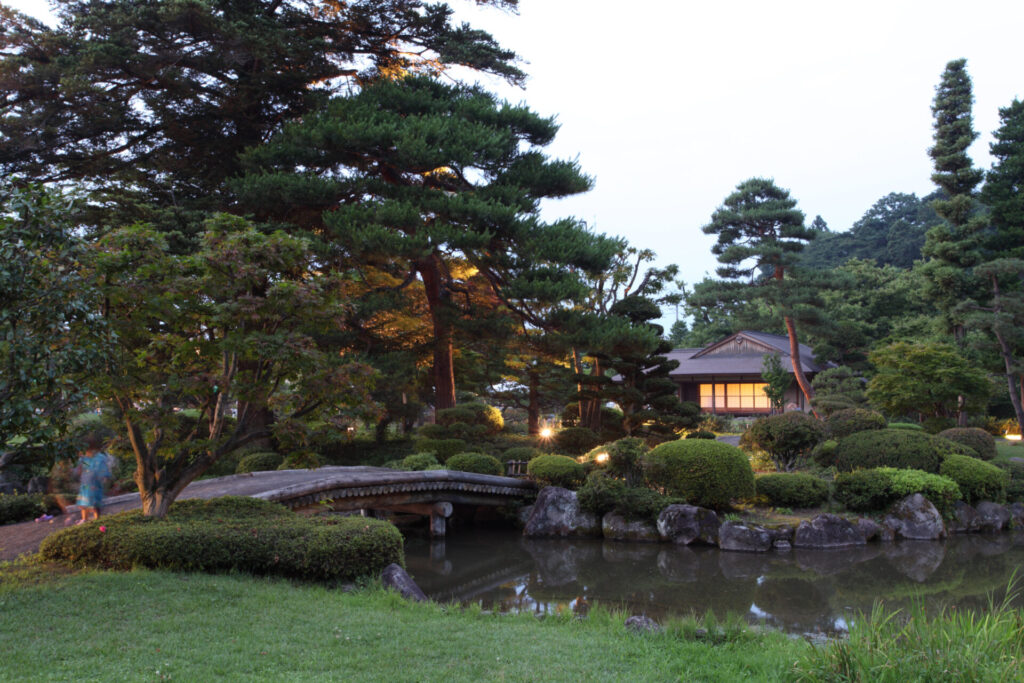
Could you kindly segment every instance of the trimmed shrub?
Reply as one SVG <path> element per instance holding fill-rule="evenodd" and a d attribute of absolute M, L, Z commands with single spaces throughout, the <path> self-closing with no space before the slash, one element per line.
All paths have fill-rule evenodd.
<path fill-rule="evenodd" d="M 439 424 L 425 424 L 418 428 L 417 433 L 420 437 L 428 439 L 440 439 L 447 438 L 449 435 L 448 429 L 445 425 Z"/>
<path fill-rule="evenodd" d="M 407 456 L 401 461 L 401 469 L 408 471 L 421 471 L 440 466 L 440 463 L 433 453 L 419 453 Z"/>
<path fill-rule="evenodd" d="M 236 468 L 236 474 L 250 473 L 260 471 L 265 471 L 276 470 L 284 462 L 284 456 L 275 452 L 253 452 L 240 459 Z"/>
<path fill-rule="evenodd" d="M 894 501 L 916 493 L 919 493 L 932 502 L 941 513 L 945 514 L 951 511 L 953 503 L 962 498 L 961 490 L 955 481 L 946 476 L 927 473 L 917 470 L 882 468 L 882 471 L 890 477 L 890 487 Z"/>
<path fill-rule="evenodd" d="M 948 439 L 972 449 L 977 453 L 977 457 L 985 461 L 993 460 L 997 454 L 994 437 L 982 428 L 956 428 L 948 429 L 938 433 L 937 436 Z"/>
<path fill-rule="evenodd" d="M 843 504 L 847 509 L 857 512 L 866 512 L 886 509 L 893 502 L 892 493 L 890 487 L 891 477 L 876 469 L 868 469 L 845 473 L 838 473 L 833 483 L 833 494 L 836 500 Z"/>
<path fill-rule="evenodd" d="M 664 489 L 668 495 L 681 497 L 690 504 L 718 509 L 727 508 L 733 499 L 748 498 L 755 494 L 754 475 L 747 455 L 737 447 L 717 441 L 703 440 L 678 440 L 659 445 L 644 456 L 644 470 L 649 483 L 653 486 Z"/>
<path fill-rule="evenodd" d="M 757 495 L 766 497 L 771 505 L 778 507 L 790 507 L 805 508 L 818 506 L 828 500 L 829 494 L 829 487 L 827 482 L 812 475 L 799 473 L 764 474 L 755 478 Z"/>
<path fill-rule="evenodd" d="M 697 431 L 690 432 L 684 437 L 687 439 L 712 439 L 712 440 L 717 438 L 714 432 L 703 430 L 695 430 Z"/>
<path fill-rule="evenodd" d="M 778 470 L 791 472 L 800 458 L 809 454 L 811 450 L 825 439 L 825 429 L 821 422 L 812 416 L 798 410 L 757 419 L 744 435 L 744 442 L 767 452 Z"/>
<path fill-rule="evenodd" d="M 502 465 L 500 461 L 492 456 L 479 453 L 460 453 L 452 456 L 445 464 L 446 469 L 451 470 L 492 475 L 500 475 L 504 474 Z"/>
<path fill-rule="evenodd" d="M 837 441 L 830 439 L 821 443 L 812 450 L 811 457 L 816 463 L 823 467 L 829 467 L 833 465 L 835 461 L 835 450 L 838 445 Z"/>
<path fill-rule="evenodd" d="M 96 522 L 64 529 L 44 539 L 39 552 L 44 559 L 97 568 L 127 570 L 137 566 L 185 571 L 219 572 L 238 571 L 261 575 L 276 575 L 312 580 L 351 580 L 361 576 L 376 575 L 390 563 L 404 564 L 402 537 L 396 528 L 387 522 L 361 517 L 309 517 L 292 513 L 281 505 L 253 499 L 226 498 L 207 500 L 188 500 L 174 503 L 165 519 L 146 518 L 138 510 L 102 517 L 103 532 Z"/>
<path fill-rule="evenodd" d="M 542 451 L 536 448 L 532 447 L 516 446 L 508 449 L 503 454 L 503 459 L 506 461 L 512 460 L 521 461 L 528 461 L 542 454 Z"/>
<path fill-rule="evenodd" d="M 863 431 L 886 429 L 886 420 L 880 413 L 860 408 L 849 408 L 834 412 L 824 420 L 826 434 L 829 439 L 841 439 L 852 434 Z"/>
<path fill-rule="evenodd" d="M 499 409 L 480 402 L 471 402 L 438 411 L 437 416 L 438 425 L 442 426 L 444 430 L 433 429 L 430 435 L 422 427 L 420 434 L 432 438 L 447 438 L 469 436 L 474 437 L 497 434 L 504 428 L 504 420 Z"/>
<path fill-rule="evenodd" d="M 890 422 L 887 426 L 888 429 L 901 429 L 915 431 L 924 431 L 924 429 L 921 425 L 916 423 L 898 422 Z"/>
<path fill-rule="evenodd" d="M 596 471 L 588 475 L 586 482 L 579 490 L 577 494 L 581 509 L 593 513 L 599 517 L 610 512 L 616 512 L 630 519 L 655 521 L 662 510 L 669 505 L 681 501 L 663 495 L 645 487 L 631 487 L 626 485 L 624 481 L 613 477 L 602 471 Z"/>
<path fill-rule="evenodd" d="M 840 472 L 881 467 L 894 467 L 900 469 L 915 469 L 931 473 L 938 473 L 944 455 L 961 451 L 963 447 L 948 440 L 915 430 L 893 429 L 858 432 L 839 441 L 833 453 L 833 461 L 824 465 L 833 464 Z"/>
<path fill-rule="evenodd" d="M 581 427 L 570 427 L 557 432 L 554 436 L 554 441 L 560 451 L 574 455 L 579 455 L 587 452 L 599 444 L 600 440 L 599 436 L 593 431 L 587 428 Z"/>
<path fill-rule="evenodd" d="M 557 486 L 567 488 L 576 488 L 584 479 L 584 467 L 574 459 L 563 455 L 541 455 L 530 461 L 527 466 L 527 472 L 540 486 Z"/>
<path fill-rule="evenodd" d="M 997 466 L 1006 472 L 1008 476 L 1006 487 L 1006 499 L 1008 503 L 1020 502 L 1024 502 L 1024 463 L 1014 462 L 1000 462 Z"/>
<path fill-rule="evenodd" d="M 293 453 L 288 455 L 277 469 L 279 470 L 300 469 L 316 469 L 322 466 L 319 456 L 316 453 L 308 452 Z"/>
<path fill-rule="evenodd" d="M 454 454 L 466 451 L 466 442 L 461 439 L 449 438 L 451 439 L 417 439 L 415 443 L 418 453 L 433 453 L 439 462 L 443 463 Z"/>
<path fill-rule="evenodd" d="M 970 504 L 982 501 L 1002 502 L 1006 496 L 1006 485 L 1009 478 L 1007 473 L 994 465 L 990 464 L 969 456 L 951 454 L 944 459 L 940 468 L 940 473 L 956 482 L 959 487 L 965 501 Z"/>
<path fill-rule="evenodd" d="M 40 494 L 0 494 L 0 525 L 27 521 L 35 518 L 45 513 L 46 509 L 44 502 L 44 496 Z"/>
<path fill-rule="evenodd" d="M 634 437 L 627 437 L 608 444 L 604 444 L 589 451 L 584 457 L 585 461 L 593 462 L 607 471 L 609 475 L 625 479 L 628 486 L 635 487 L 643 486 L 643 468 L 642 457 L 650 450 L 645 441 Z M 604 463 L 597 463 L 597 457 L 603 453 L 607 453 L 608 457 Z"/>

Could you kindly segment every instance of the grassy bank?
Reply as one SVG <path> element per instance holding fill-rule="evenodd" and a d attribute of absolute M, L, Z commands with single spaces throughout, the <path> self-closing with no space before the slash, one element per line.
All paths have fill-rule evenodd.
<path fill-rule="evenodd" d="M 530 615 L 504 616 L 406 603 L 394 594 L 372 589 L 353 593 L 238 575 L 208 575 L 143 571 L 124 573 L 97 572 L 47 577 L 33 568 L 12 569 L 9 564 L 7 581 L 0 581 L 0 637 L 5 653 L 0 662 L 0 679 L 63 680 L 87 679 L 126 680 L 154 679 L 319 680 L 329 679 L 402 681 L 503 680 L 661 680 L 722 681 L 783 679 L 808 646 L 778 634 L 732 633 L 715 644 L 691 639 L 692 630 L 681 623 L 662 634 L 639 636 L 624 629 L 622 617 L 599 612 L 584 620 L 557 617 L 539 620 Z"/>

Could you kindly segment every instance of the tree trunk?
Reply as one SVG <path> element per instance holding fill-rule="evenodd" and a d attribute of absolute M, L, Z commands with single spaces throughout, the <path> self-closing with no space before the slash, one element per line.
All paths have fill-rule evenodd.
<path fill-rule="evenodd" d="M 791 317 L 787 316 L 784 319 L 790 344 L 790 353 L 796 380 L 805 398 L 807 403 L 815 417 L 820 417 L 811 404 L 811 400 L 814 395 L 814 391 L 806 377 L 801 364 L 799 345 L 795 326 Z"/>
<path fill-rule="evenodd" d="M 387 430 L 393 420 L 389 417 L 385 417 L 380 419 L 375 426 L 375 442 L 379 444 L 387 441 Z"/>
<path fill-rule="evenodd" d="M 601 403 L 600 399 L 586 399 L 580 398 L 581 417 L 580 426 L 590 429 L 596 433 L 600 433 L 601 429 Z M 591 376 L 596 378 L 601 376 L 601 368 L 599 359 L 593 357 L 593 364 L 591 372 Z"/>
<path fill-rule="evenodd" d="M 1024 376 L 1020 376 L 1013 371 L 1013 356 L 1009 344 L 998 330 L 994 329 L 995 334 L 1004 363 L 1008 385 L 1009 397 L 1013 406 L 1019 430 L 1024 434 L 1024 406 L 1022 406 L 1022 394 L 1024 394 Z"/>
<path fill-rule="evenodd" d="M 528 435 L 535 436 L 540 433 L 539 381 L 538 371 L 534 368 L 528 371 L 528 404 L 527 408 L 528 416 Z"/>
<path fill-rule="evenodd" d="M 963 395 L 958 395 L 957 400 L 957 407 L 956 422 L 958 427 L 967 427 L 968 419 L 968 414 L 966 410 L 966 397 Z M 964 326 L 957 324 L 954 328 L 954 335 L 957 345 L 962 351 L 965 343 L 966 332 Z"/>
<path fill-rule="evenodd" d="M 437 255 L 433 255 L 417 263 L 417 269 L 423 281 L 434 334 L 433 365 L 432 371 L 435 389 L 435 418 L 437 411 L 454 407 L 456 403 L 453 362 L 453 332 L 450 322 L 446 319 L 449 294 L 443 285 Z"/>

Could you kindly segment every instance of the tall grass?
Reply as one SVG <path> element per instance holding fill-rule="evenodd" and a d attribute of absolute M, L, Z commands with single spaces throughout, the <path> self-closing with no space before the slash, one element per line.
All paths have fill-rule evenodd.
<path fill-rule="evenodd" d="M 935 615 L 926 615 L 919 600 L 906 611 L 887 611 L 880 602 L 875 604 L 870 615 L 854 622 L 848 638 L 813 650 L 795 666 L 795 679 L 801 681 L 868 681 L 909 683 L 913 681 L 1019 681 L 1024 675 L 1024 611 L 1011 605 L 1020 594 L 1019 577 L 1015 574 L 1011 579 L 1005 598 L 998 605 L 990 595 L 988 610 L 983 613 L 945 609 Z"/>

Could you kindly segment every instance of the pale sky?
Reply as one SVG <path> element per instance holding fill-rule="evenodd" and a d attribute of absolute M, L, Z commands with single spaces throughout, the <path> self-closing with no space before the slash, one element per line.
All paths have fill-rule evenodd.
<path fill-rule="evenodd" d="M 462 0 L 449 0 L 460 18 L 493 33 L 500 43 L 522 55 L 529 78 L 524 91 L 487 79 L 483 83 L 513 102 L 524 102 L 540 114 L 557 116 L 562 131 L 548 150 L 553 157 L 578 158 L 583 170 L 597 180 L 593 192 L 544 205 L 546 218 L 575 215 L 600 232 L 625 236 L 634 246 L 656 250 L 659 264 L 677 263 L 690 284 L 715 271 L 710 239 L 699 229 L 738 183 L 752 176 L 768 176 L 790 191 L 809 220 L 820 213 L 833 230 L 845 230 L 879 198 L 890 192 L 930 193 L 931 99 L 946 62 L 964 56 L 975 87 L 975 128 L 982 134 L 970 151 L 977 165 L 988 169 L 990 133 L 998 126 L 998 109 L 1024 96 L 1023 3 L 1017 0 L 933 1 L 865 0 L 855 3 L 779 1 L 674 2 L 647 0 L 521 0 L 518 16 Z M 47 9 L 45 0 L 0 0 L 41 17 Z"/>

